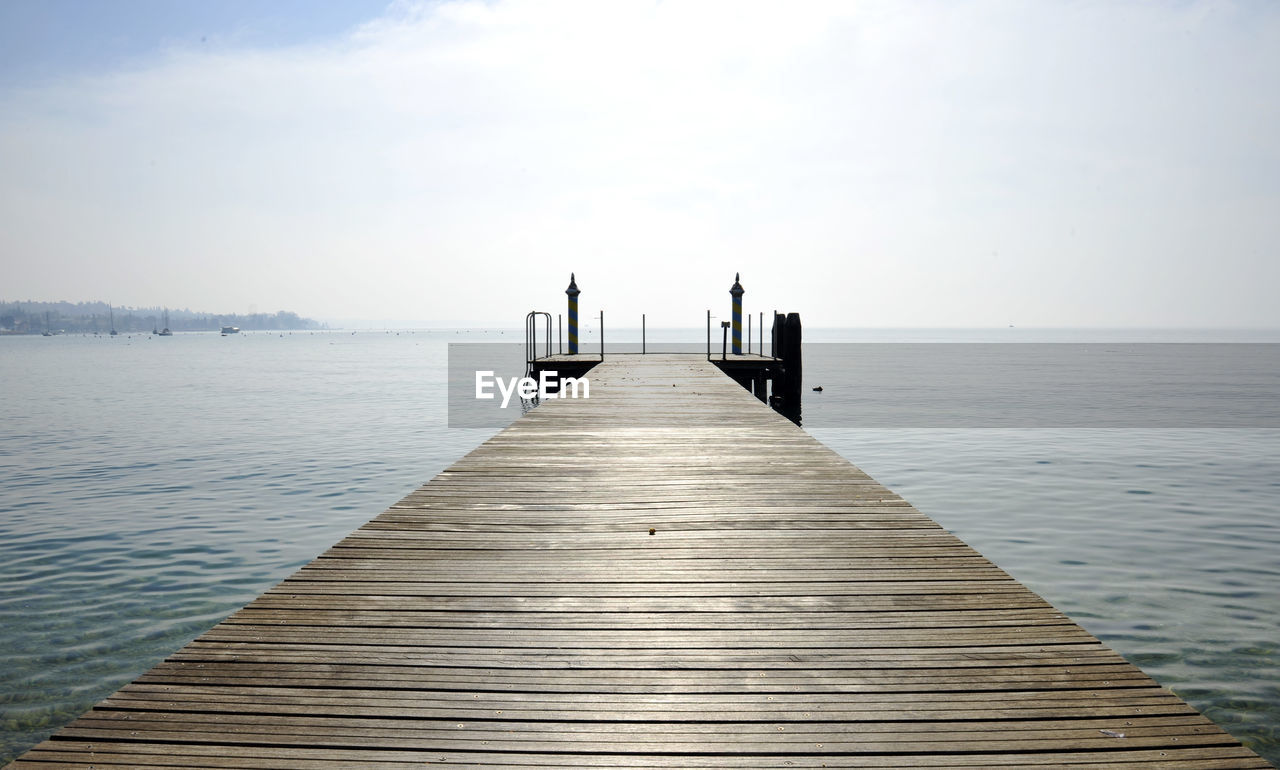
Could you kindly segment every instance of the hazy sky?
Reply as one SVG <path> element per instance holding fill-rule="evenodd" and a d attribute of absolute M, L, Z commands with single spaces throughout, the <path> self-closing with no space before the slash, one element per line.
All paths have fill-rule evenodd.
<path fill-rule="evenodd" d="M 320 319 L 446 319 L 519 325 L 528 309 L 562 312 L 569 272 L 577 272 L 584 315 L 603 307 L 612 325 L 702 326 L 707 308 L 725 316 L 734 272 L 741 271 L 747 311 L 790 309 L 819 326 L 1280 326 L 1280 4 L 1269 2 L 810 2 L 588 1 L 336 2 L 3 0 L 0 11 L 0 298 L 104 300 L 123 305 L 166 305 L 219 312 L 288 309 Z"/>

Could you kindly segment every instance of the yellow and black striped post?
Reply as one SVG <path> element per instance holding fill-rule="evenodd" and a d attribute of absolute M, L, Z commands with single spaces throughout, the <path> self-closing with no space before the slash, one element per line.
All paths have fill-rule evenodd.
<path fill-rule="evenodd" d="M 740 274 L 735 274 L 735 282 L 730 290 L 732 297 L 732 352 L 736 355 L 742 355 L 742 296 L 745 292 L 739 281 Z"/>
<path fill-rule="evenodd" d="M 566 292 L 568 296 L 569 349 L 570 355 L 579 353 L 578 328 L 578 298 L 580 291 L 576 285 L 574 274 L 571 272 L 571 280 Z"/>

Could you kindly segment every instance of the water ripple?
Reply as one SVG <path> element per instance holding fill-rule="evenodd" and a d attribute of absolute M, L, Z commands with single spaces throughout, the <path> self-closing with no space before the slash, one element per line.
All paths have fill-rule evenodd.
<path fill-rule="evenodd" d="M 952 430 L 822 430 L 806 409 L 809 430 L 1019 579 L 1165 685 L 1170 687 L 1272 761 L 1280 760 L 1274 725 L 1280 724 L 1280 674 L 1273 640 L 1280 639 L 1280 560 L 1276 494 L 1261 492 L 1280 476 L 1280 431 L 1216 430 Z"/>
<path fill-rule="evenodd" d="M 39 740 L 216 623 L 471 449 L 483 434 L 422 428 L 441 423 L 446 346 L 418 347 L 373 335 L 331 349 L 324 335 L 289 337 L 286 348 L 254 349 L 254 335 L 229 348 L 216 336 L 176 335 L 165 350 L 97 344 L 91 339 L 0 339 L 0 473 L 0 703 L 4 711 L 0 764 Z M 140 382 L 161 384 L 168 398 L 129 398 Z M 94 371 L 94 379 L 69 384 L 67 371 Z"/>
<path fill-rule="evenodd" d="M 296 335 L 284 338 L 248 335 L 229 346 L 216 335 L 176 335 L 164 345 L 122 346 L 91 338 L 0 338 L 0 495 L 0 700 L 4 714 L 0 763 L 46 736 L 253 598 L 474 447 L 488 432 L 444 429 L 446 343 L 460 340 L 451 332 L 431 339 L 375 335 Z M 1268 431 L 960 431 L 823 429 L 823 409 L 842 402 L 826 397 L 805 406 L 807 429 L 1017 577 L 1274 762 L 1280 761 L 1280 669 L 1274 640 L 1280 639 L 1277 491 L 1280 487 L 1280 436 Z M 845 411 L 827 422 L 845 427 L 853 422 Z M 94 376 L 68 379 L 67 372 L 92 372 Z"/>

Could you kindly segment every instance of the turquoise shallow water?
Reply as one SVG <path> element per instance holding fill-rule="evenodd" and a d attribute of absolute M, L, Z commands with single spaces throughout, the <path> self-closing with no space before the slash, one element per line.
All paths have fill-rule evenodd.
<path fill-rule="evenodd" d="M 447 429 L 444 391 L 447 342 L 521 339 L 518 332 L 273 334 L 106 337 L 0 338 L 0 656 L 0 762 L 33 744 L 170 653 L 457 459 L 493 431 Z M 805 397 L 806 428 L 994 560 L 1273 761 L 1280 762 L 1280 685 L 1274 644 L 1280 635 L 1280 430 L 930 429 L 861 429 L 839 386 L 852 363 L 818 346 L 806 359 L 806 377 L 826 390 Z M 912 334 L 930 342 L 967 339 L 958 333 Z M 814 339 L 845 339 L 838 333 L 815 332 Z"/>

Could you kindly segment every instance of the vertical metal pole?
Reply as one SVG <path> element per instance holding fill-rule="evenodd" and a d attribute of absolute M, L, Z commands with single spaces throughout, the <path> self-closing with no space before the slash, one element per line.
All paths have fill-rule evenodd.
<path fill-rule="evenodd" d="M 759 352 L 762 357 L 764 355 L 763 342 L 763 311 L 760 311 L 759 318 L 759 333 L 760 337 Z"/>
<path fill-rule="evenodd" d="M 646 354 L 646 314 L 642 314 L 642 354 Z"/>
<path fill-rule="evenodd" d="M 735 282 L 730 291 L 732 298 L 732 337 L 733 341 L 732 352 L 736 355 L 742 355 L 742 296 L 745 292 L 739 281 L 739 274 L 735 274 Z"/>
<path fill-rule="evenodd" d="M 558 353 L 563 354 L 563 314 L 557 314 L 557 323 L 558 349 Z"/>
<path fill-rule="evenodd" d="M 600 310 L 600 356 L 602 361 L 604 358 L 604 333 L 603 310 Z"/>
<path fill-rule="evenodd" d="M 709 308 L 707 311 L 707 349 L 706 353 L 708 362 L 711 360 L 711 312 Z"/>
<path fill-rule="evenodd" d="M 566 291 L 568 298 L 569 338 L 569 353 L 573 355 L 579 353 L 578 324 L 578 298 L 580 291 L 576 285 L 574 274 L 571 272 L 571 282 Z"/>
<path fill-rule="evenodd" d="M 747 353 L 750 354 L 752 346 L 752 334 L 751 325 L 752 319 L 748 314 L 747 319 Z"/>

